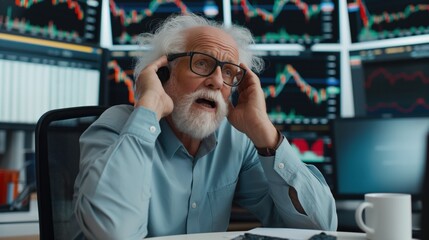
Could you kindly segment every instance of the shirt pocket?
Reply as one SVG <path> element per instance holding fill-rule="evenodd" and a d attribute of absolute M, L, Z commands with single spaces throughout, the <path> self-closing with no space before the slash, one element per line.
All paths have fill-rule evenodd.
<path fill-rule="evenodd" d="M 232 201 L 234 196 L 237 180 L 217 189 L 213 191 L 208 192 L 208 196 L 210 208 L 210 212 L 212 217 L 212 231 L 226 231 L 228 227 L 231 211 Z"/>

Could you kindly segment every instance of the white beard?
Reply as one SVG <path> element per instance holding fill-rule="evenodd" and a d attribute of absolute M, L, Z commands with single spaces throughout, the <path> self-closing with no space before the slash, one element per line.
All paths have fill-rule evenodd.
<path fill-rule="evenodd" d="M 196 139 L 204 139 L 215 131 L 219 126 L 222 120 L 227 116 L 228 112 L 227 104 L 220 92 L 206 89 L 201 89 L 187 95 L 181 97 L 177 96 L 175 89 L 175 79 L 170 79 L 164 86 L 166 91 L 170 96 L 174 103 L 174 108 L 172 114 L 172 119 L 175 126 L 178 130 Z M 196 109 L 191 107 L 198 98 L 207 98 L 215 101 L 217 110 L 215 113 Z"/>

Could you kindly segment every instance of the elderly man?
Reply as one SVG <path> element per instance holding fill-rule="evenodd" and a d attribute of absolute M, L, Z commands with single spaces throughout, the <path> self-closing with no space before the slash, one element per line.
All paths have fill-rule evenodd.
<path fill-rule="evenodd" d="M 262 60 L 252 55 L 247 47 L 254 42 L 248 30 L 238 26 L 226 27 L 194 15 L 172 17 L 166 20 L 154 34 L 141 35 L 142 43 L 151 45 L 151 52 L 139 60 L 135 69 L 136 83 L 136 101 L 134 106 L 114 106 L 107 110 L 81 137 L 81 169 L 75 184 L 75 216 L 79 229 L 77 237 L 82 236 L 98 239 L 129 239 L 178 234 L 206 232 L 227 230 L 232 202 L 236 203 L 254 213 L 265 227 L 279 227 L 310 228 L 329 230 L 335 230 L 337 226 L 335 203 L 329 188 L 319 171 L 313 166 L 308 166 L 300 161 L 283 135 L 276 129 L 267 116 L 264 96 L 258 77 L 252 70 L 259 71 L 263 66 Z M 238 102 L 234 107 L 229 100 L 234 88 L 238 93 Z"/>

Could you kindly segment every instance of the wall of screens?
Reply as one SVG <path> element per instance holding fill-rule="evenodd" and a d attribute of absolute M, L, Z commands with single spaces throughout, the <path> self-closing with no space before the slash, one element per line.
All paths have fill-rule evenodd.
<path fill-rule="evenodd" d="M 323 42 L 330 43 L 337 43 L 339 34 L 338 23 L 338 1 L 326 0 L 291 1 L 264 1 L 230 0 L 182 1 L 149 1 L 145 2 L 125 0 L 109 0 L 113 44 L 135 44 L 138 34 L 149 31 L 153 31 L 159 21 L 174 13 L 180 13 L 184 14 L 191 12 L 228 24 L 233 23 L 246 26 L 251 30 L 255 37 L 256 43 L 290 43 L 311 44 Z"/>
<path fill-rule="evenodd" d="M 133 76 L 134 58 L 145 53 L 138 47 L 137 38 L 140 33 L 154 31 L 160 22 L 173 13 L 187 14 L 191 12 L 222 22 L 226 25 L 236 24 L 248 27 L 257 41 L 251 49 L 266 60 L 267 68 L 259 75 L 265 92 L 268 112 L 272 121 L 287 137 L 303 161 L 314 164 L 327 176 L 332 173 L 332 151 L 330 122 L 334 119 L 345 116 L 360 116 L 389 117 L 417 115 L 426 115 L 428 111 L 428 73 L 426 67 L 428 63 L 429 23 L 429 5 L 425 0 L 410 1 L 402 0 L 386 3 L 380 0 L 267 0 L 230 0 L 178 1 L 156 0 L 149 1 L 131 0 L 85 0 L 24 1 L 4 0 L 0 3 L 0 32 L 3 36 L 26 37 L 25 41 L 2 39 L 0 51 L 0 74 L 10 74 L 5 86 L 11 91 L 0 89 L 3 98 L 12 103 L 0 108 L 1 114 L 0 125 L 15 121 L 20 124 L 35 123 L 33 119 L 11 110 L 24 105 L 17 100 L 10 100 L 21 86 L 31 86 L 35 91 L 25 90 L 18 96 L 48 96 L 57 103 L 65 99 L 77 98 L 86 103 L 74 102 L 71 104 L 133 104 Z M 74 71 L 92 73 L 94 78 L 101 77 L 97 91 L 93 79 L 75 86 L 75 81 L 61 78 L 47 85 L 59 88 L 47 93 L 33 80 L 17 86 L 18 79 L 24 76 L 18 69 L 27 68 L 40 72 L 41 79 L 36 82 L 45 83 L 51 78 L 51 71 L 41 70 L 47 68 L 61 69 L 61 76 L 75 79 Z M 92 89 L 98 96 L 97 101 L 94 94 L 73 95 L 72 91 L 61 93 L 65 89 Z M 48 108 L 70 105 L 64 104 L 41 108 L 33 108 L 35 117 Z M 1 69 L 3 65 L 12 66 L 13 72 Z M 50 45 L 37 45 L 39 40 L 49 41 Z M 2 43 L 16 41 L 12 48 Z M 422 37 L 422 39 L 409 43 L 408 39 Z M 46 101 L 46 98 L 36 97 L 35 102 Z M 63 47 L 63 43 L 71 44 L 74 48 Z M 83 100 L 90 95 L 94 96 L 92 100 Z M 89 47 L 89 53 L 79 47 Z M 108 48 L 108 54 L 103 54 L 103 48 Z"/>

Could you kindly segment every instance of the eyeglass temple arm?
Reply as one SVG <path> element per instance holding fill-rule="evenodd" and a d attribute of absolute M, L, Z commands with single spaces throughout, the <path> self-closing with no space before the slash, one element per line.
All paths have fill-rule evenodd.
<path fill-rule="evenodd" d="M 168 61 L 172 61 L 180 57 L 189 56 L 190 56 L 194 53 L 192 52 L 185 52 L 183 53 L 169 54 L 167 55 L 167 59 Z"/>

